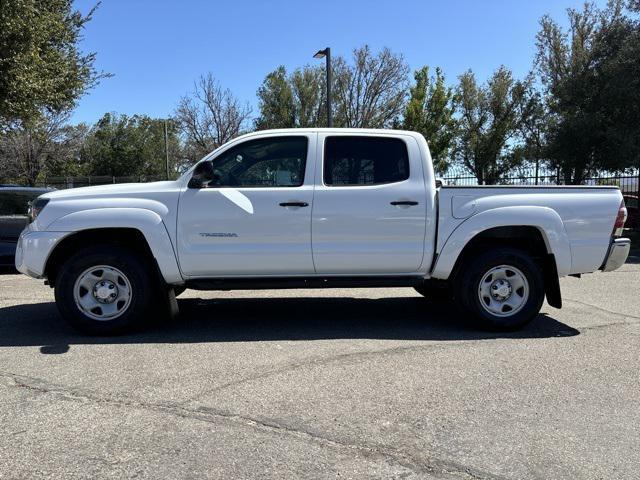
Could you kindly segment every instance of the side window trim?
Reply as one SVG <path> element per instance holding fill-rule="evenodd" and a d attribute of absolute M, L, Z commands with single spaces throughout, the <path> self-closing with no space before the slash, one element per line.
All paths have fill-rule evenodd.
<path fill-rule="evenodd" d="M 395 136 L 383 136 L 361 135 L 348 134 L 340 135 L 330 134 L 323 137 L 322 142 L 318 142 L 319 146 L 322 145 L 322 148 L 318 155 L 321 163 L 319 170 L 319 174 L 321 177 L 321 185 L 328 188 L 339 188 L 350 187 L 369 188 L 381 186 L 397 184 L 411 180 L 411 163 L 409 155 L 409 146 L 405 139 Z M 406 177 L 400 180 L 393 180 L 381 182 L 369 183 L 342 184 L 326 183 L 327 147 L 327 141 L 334 138 L 352 138 L 375 139 L 390 139 L 400 141 L 404 145 L 405 151 L 405 163 L 407 170 Z"/>

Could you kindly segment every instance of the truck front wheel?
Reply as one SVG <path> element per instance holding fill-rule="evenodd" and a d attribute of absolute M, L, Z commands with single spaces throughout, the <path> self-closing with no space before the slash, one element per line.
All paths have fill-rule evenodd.
<path fill-rule="evenodd" d="M 472 260 L 470 264 L 457 275 L 455 294 L 464 310 L 473 316 L 477 325 L 484 329 L 503 331 L 509 331 L 519 329 L 536 317 L 540 310 L 544 299 L 544 284 L 542 270 L 530 256 L 524 251 L 508 248 L 490 250 Z"/>
<path fill-rule="evenodd" d="M 148 272 L 153 271 L 142 256 L 135 254 L 127 248 L 116 245 L 101 245 L 81 250 L 65 261 L 58 273 L 55 284 L 55 297 L 58 308 L 63 318 L 74 327 L 84 333 L 96 335 L 110 335 L 124 333 L 143 323 L 149 312 L 156 282 L 150 277 Z"/>

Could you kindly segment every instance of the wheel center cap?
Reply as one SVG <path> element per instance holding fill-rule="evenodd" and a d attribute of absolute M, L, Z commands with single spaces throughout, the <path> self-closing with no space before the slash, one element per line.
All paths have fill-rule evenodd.
<path fill-rule="evenodd" d="M 111 303 L 117 299 L 118 293 L 118 289 L 116 285 L 112 282 L 107 280 L 101 280 L 94 285 L 93 291 L 93 295 L 96 300 L 101 303 Z"/>
<path fill-rule="evenodd" d="M 512 290 L 511 284 L 506 280 L 500 279 L 493 282 L 491 286 L 491 294 L 495 299 L 499 301 L 503 301 L 510 297 Z"/>

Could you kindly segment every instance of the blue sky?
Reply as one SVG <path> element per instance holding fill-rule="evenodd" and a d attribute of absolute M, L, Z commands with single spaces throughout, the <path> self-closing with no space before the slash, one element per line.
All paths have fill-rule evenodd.
<path fill-rule="evenodd" d="M 540 17 L 547 12 L 564 24 L 566 7 L 578 7 L 584 2 L 573 0 L 478 0 L 420 1 L 336 0 L 307 2 L 303 0 L 260 1 L 150 0 L 104 0 L 85 30 L 82 45 L 83 50 L 97 52 L 97 68 L 113 74 L 81 99 L 72 120 L 94 122 L 107 111 L 130 114 L 143 113 L 156 117 L 169 116 L 180 97 L 192 89 L 194 80 L 201 74 L 210 72 L 244 102 L 248 102 L 257 115 L 256 90 L 267 73 L 282 64 L 290 70 L 308 63 L 322 62 L 311 57 L 318 49 L 331 46 L 333 55 L 349 56 L 352 49 L 367 43 L 375 50 L 386 46 L 403 55 L 412 69 L 427 65 L 442 67 L 449 83 L 453 83 L 458 75 L 471 67 L 482 81 L 502 63 L 512 69 L 517 76 L 524 76 L 530 68 L 535 50 L 534 43 Z M 95 4 L 95 0 L 75 0 L 76 7 L 85 13 Z"/>

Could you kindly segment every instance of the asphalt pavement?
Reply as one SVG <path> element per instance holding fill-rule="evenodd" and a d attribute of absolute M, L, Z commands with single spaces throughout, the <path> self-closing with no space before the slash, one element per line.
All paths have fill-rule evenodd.
<path fill-rule="evenodd" d="M 640 266 L 635 259 L 618 271 L 561 280 L 565 307 L 560 311 L 545 305 L 537 319 L 523 331 L 507 334 L 484 333 L 470 330 L 452 305 L 428 302 L 410 289 L 309 290 L 228 292 L 187 292 L 180 298 L 181 318 L 137 334 L 111 338 L 79 336 L 58 317 L 51 290 L 38 281 L 17 275 L 0 275 L 0 478 L 248 478 L 639 479 L 640 467 Z"/>

